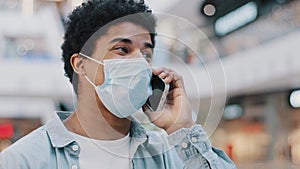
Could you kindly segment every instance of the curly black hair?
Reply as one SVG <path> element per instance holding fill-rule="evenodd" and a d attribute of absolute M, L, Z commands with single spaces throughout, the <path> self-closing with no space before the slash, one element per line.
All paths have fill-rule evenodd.
<path fill-rule="evenodd" d="M 156 19 L 153 15 L 150 9 L 145 5 L 143 0 L 138 1 L 134 0 L 91 0 L 83 4 L 74 9 L 72 13 L 68 17 L 66 24 L 66 31 L 64 37 L 64 42 L 62 45 L 62 51 L 64 66 L 65 74 L 73 85 L 75 92 L 77 92 L 77 76 L 74 72 L 69 60 L 74 53 L 79 53 L 89 40 L 88 45 L 93 48 L 85 50 L 85 54 L 91 56 L 93 49 L 94 43 L 96 39 L 91 40 L 91 36 L 93 36 L 99 29 L 103 29 L 105 27 L 104 33 L 96 35 L 99 39 L 105 32 L 111 26 L 118 23 L 128 21 L 139 25 L 145 28 L 149 31 L 152 43 L 155 44 L 155 35 Z M 135 14 L 134 18 L 129 17 L 127 19 L 126 16 L 133 15 L 131 14 Z M 118 19 L 126 17 L 124 19 Z"/>

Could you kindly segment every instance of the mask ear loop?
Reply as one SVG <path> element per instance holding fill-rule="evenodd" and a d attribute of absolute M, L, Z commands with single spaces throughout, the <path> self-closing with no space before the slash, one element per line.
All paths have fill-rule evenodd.
<path fill-rule="evenodd" d="M 96 86 L 85 74 L 84 76 L 89 83 L 95 88 L 96 88 Z"/>
<path fill-rule="evenodd" d="M 104 63 L 102 63 L 102 62 L 95 59 L 82 53 L 78 53 L 81 55 L 89 59 L 98 63 L 102 65 L 104 65 Z"/>
<path fill-rule="evenodd" d="M 97 60 L 82 53 L 78 53 L 81 55 L 93 61 L 94 61 L 99 64 L 104 65 L 103 63 Z M 84 76 L 89 83 L 95 88 L 96 88 L 96 86 L 85 74 Z"/>

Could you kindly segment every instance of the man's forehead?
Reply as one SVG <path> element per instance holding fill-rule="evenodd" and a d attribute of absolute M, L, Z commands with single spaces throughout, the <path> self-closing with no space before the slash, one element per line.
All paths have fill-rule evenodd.
<path fill-rule="evenodd" d="M 147 40 L 147 39 L 151 40 L 150 33 L 147 29 L 139 25 L 129 22 L 125 22 L 123 23 L 115 24 L 108 29 L 106 34 L 104 36 L 109 39 L 121 38 L 128 39 L 133 39 L 137 37 Z"/>

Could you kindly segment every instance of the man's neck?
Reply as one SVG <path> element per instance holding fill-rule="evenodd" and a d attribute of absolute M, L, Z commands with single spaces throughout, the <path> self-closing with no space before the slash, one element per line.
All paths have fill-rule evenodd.
<path fill-rule="evenodd" d="M 74 112 L 64 121 L 64 124 L 69 131 L 76 133 L 83 136 L 95 139 L 102 140 L 114 140 L 119 139 L 127 135 L 130 129 L 130 124 L 131 126 L 130 120 L 126 119 L 121 119 L 114 116 L 109 112 L 106 110 L 102 110 L 102 108 L 96 110 L 86 109 L 84 110 L 79 108 L 79 105 Z"/>
<path fill-rule="evenodd" d="M 83 136 L 89 137 L 94 139 L 103 140 L 113 140 L 121 138 L 127 135 L 130 129 L 130 124 L 131 126 L 130 120 L 126 119 L 122 119 L 118 118 L 108 111 L 98 97 L 96 93 L 94 88 L 87 82 L 83 79 L 81 79 L 82 82 L 78 84 L 77 106 L 74 113 L 70 114 L 72 115 L 64 121 L 64 124 L 68 130 Z"/>

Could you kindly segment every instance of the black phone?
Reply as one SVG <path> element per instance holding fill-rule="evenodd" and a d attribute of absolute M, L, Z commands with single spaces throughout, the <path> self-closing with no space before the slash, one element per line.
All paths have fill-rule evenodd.
<path fill-rule="evenodd" d="M 148 98 L 145 104 L 152 112 L 159 111 L 163 109 L 164 105 L 165 104 L 169 89 L 169 84 L 166 84 L 160 77 L 156 75 L 152 75 L 151 83 L 152 89 L 152 95 L 148 97 Z"/>

